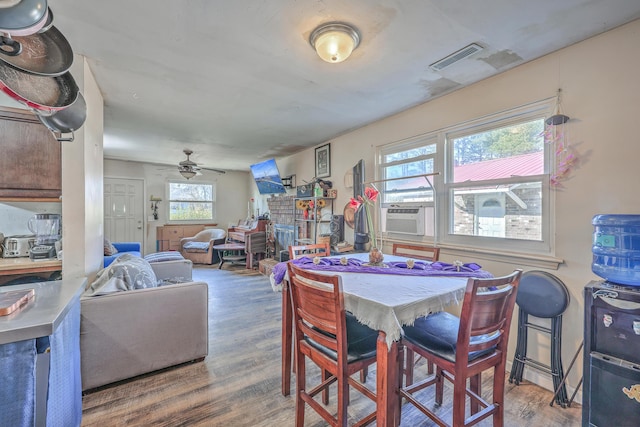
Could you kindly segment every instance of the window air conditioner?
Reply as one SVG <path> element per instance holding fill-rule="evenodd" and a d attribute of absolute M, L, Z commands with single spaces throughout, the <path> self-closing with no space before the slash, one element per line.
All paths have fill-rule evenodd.
<path fill-rule="evenodd" d="M 401 208 L 390 208 L 387 210 L 386 221 L 386 231 L 390 233 L 399 233 L 415 235 L 424 235 L 425 231 L 425 212 L 423 207 L 403 207 Z"/>

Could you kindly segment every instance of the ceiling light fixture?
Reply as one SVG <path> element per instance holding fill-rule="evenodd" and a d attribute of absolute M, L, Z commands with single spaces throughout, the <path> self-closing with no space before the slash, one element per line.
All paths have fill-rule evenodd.
<path fill-rule="evenodd" d="M 320 58 L 329 63 L 338 63 L 347 59 L 351 54 L 353 50 L 357 48 L 360 42 L 360 34 L 355 28 L 347 24 L 336 22 L 329 22 L 321 25 L 312 31 L 309 40 L 310 44 L 316 51 Z"/>
<path fill-rule="evenodd" d="M 196 173 L 191 167 L 185 166 L 183 166 L 179 168 L 179 171 L 182 176 L 188 180 L 188 179 L 193 178 L 196 174 Z"/>

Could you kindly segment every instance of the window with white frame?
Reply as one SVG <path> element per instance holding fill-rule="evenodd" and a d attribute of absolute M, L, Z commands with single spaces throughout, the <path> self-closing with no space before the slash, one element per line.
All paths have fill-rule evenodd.
<path fill-rule="evenodd" d="M 435 172 L 438 152 L 437 147 L 437 134 L 420 137 L 383 147 L 379 154 L 379 169 L 382 183 L 378 184 L 382 195 L 381 204 L 382 222 L 382 230 L 390 234 L 396 234 L 400 237 L 417 236 L 418 230 L 423 231 L 422 236 L 434 236 L 433 218 L 435 213 L 433 176 L 423 177 Z M 411 213 L 417 208 L 425 213 L 417 218 L 423 224 L 418 224 L 413 220 L 417 217 Z M 402 214 L 407 211 L 407 215 Z"/>
<path fill-rule="evenodd" d="M 378 154 L 378 168 L 380 180 L 436 172 L 441 173 L 432 182 L 436 193 L 426 184 L 424 177 L 389 181 L 383 183 L 383 223 L 390 207 L 416 205 L 425 210 L 426 225 L 424 234 L 412 239 L 435 240 L 440 244 L 473 248 L 496 249 L 551 254 L 552 199 L 549 189 L 549 175 L 553 168 L 553 153 L 543 139 L 544 120 L 552 107 L 550 102 L 544 101 L 445 129 L 410 140 L 381 147 Z M 389 238 L 401 238 L 406 236 L 386 229 Z M 434 233 L 429 232 L 430 213 L 435 219 Z"/>
<path fill-rule="evenodd" d="M 169 221 L 194 221 L 213 220 L 215 216 L 215 195 L 216 191 L 215 184 L 209 183 L 185 182 L 168 182 L 169 204 Z"/>

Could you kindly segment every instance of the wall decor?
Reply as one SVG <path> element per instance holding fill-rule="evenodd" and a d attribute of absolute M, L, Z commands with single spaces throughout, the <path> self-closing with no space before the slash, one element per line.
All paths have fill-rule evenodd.
<path fill-rule="evenodd" d="M 318 178 L 328 177 L 331 175 L 330 162 L 330 143 L 322 146 L 315 149 L 315 177 Z"/>

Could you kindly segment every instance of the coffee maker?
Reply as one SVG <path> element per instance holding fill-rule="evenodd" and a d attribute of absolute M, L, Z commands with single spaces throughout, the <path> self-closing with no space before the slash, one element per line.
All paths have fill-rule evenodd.
<path fill-rule="evenodd" d="M 56 253 L 55 244 L 61 239 L 61 214 L 41 213 L 35 215 L 29 219 L 28 226 L 29 230 L 35 235 L 35 244 L 30 250 L 29 257 L 34 260 L 56 258 Z"/>

